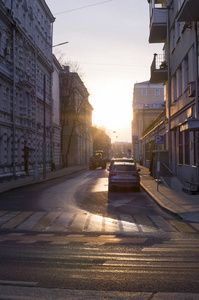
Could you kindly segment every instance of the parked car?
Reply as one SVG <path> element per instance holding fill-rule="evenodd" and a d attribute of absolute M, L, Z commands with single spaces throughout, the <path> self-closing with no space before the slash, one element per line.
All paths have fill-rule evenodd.
<path fill-rule="evenodd" d="M 135 163 L 123 162 L 117 162 L 115 161 L 111 169 L 107 169 L 109 170 L 108 183 L 108 191 L 111 192 L 115 190 L 116 188 L 121 187 L 135 188 L 137 190 L 135 191 L 140 191 L 140 175 Z"/>
<path fill-rule="evenodd" d="M 132 158 L 122 157 L 124 158 L 112 158 L 111 161 L 109 168 L 111 170 L 113 166 L 114 163 L 117 162 L 125 162 L 134 163 L 136 166 L 136 163 L 134 159 Z"/>

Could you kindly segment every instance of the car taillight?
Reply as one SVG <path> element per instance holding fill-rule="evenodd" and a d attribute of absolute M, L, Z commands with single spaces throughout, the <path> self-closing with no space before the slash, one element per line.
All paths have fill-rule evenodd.
<path fill-rule="evenodd" d="M 115 173 L 110 173 L 110 177 L 117 176 L 117 174 Z"/>
<path fill-rule="evenodd" d="M 132 176 L 137 177 L 139 178 L 139 174 L 138 173 L 134 173 L 133 175 L 132 173 Z"/>

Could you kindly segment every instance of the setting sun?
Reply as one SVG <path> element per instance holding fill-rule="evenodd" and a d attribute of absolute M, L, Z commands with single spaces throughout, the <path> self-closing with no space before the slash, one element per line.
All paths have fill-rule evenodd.
<path fill-rule="evenodd" d="M 126 129 L 126 136 L 125 141 L 127 138 L 130 142 L 130 136 L 132 116 L 132 100 L 128 92 L 126 95 L 124 87 L 118 85 L 112 86 L 103 85 L 100 90 L 97 91 L 93 98 L 95 99 L 93 115 L 93 125 L 96 125 L 100 127 L 105 127 L 107 130 L 107 134 L 112 133 L 110 132 L 116 131 L 118 136 L 121 129 Z M 90 99 L 92 105 L 92 93 Z"/>

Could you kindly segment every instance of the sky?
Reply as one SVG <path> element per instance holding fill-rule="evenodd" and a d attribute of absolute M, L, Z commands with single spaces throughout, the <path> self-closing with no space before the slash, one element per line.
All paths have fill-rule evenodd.
<path fill-rule="evenodd" d="M 89 100 L 94 109 L 93 112 L 93 126 L 106 127 L 106 132 L 111 138 L 111 142 L 131 142 L 131 122 L 133 118 L 132 105 L 134 84 L 137 82 L 149 81 L 150 77 L 150 68 L 153 58 L 154 53 L 162 54 L 162 44 L 149 44 L 148 40 L 149 36 L 149 6 L 147 0 L 45 0 L 55 18 L 53 26 L 53 45 L 63 42 L 68 41 L 68 44 L 54 48 L 54 53 L 58 58 L 62 56 L 63 61 L 78 65 L 80 76 L 90 95 Z"/>

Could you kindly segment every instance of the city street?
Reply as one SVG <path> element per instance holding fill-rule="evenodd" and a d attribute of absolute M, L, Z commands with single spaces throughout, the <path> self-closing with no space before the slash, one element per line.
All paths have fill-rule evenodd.
<path fill-rule="evenodd" d="M 1 295 L 11 296 L 12 288 L 7 289 L 8 286 L 18 287 L 19 296 L 23 289 L 30 292 L 30 287 L 36 291 L 40 288 L 57 289 L 126 292 L 139 292 L 148 293 L 140 299 L 148 299 L 158 293 L 199 293 L 199 250 L 198 228 L 191 223 L 186 223 L 162 210 L 142 189 L 140 193 L 132 190 L 120 190 L 115 193 L 108 193 L 108 174 L 106 170 L 97 169 L 92 171 L 86 170 L 72 175 L 6 192 L 0 195 L 0 254 L 1 266 L 0 273 Z M 17 295 L 13 288 L 13 297 Z"/>

